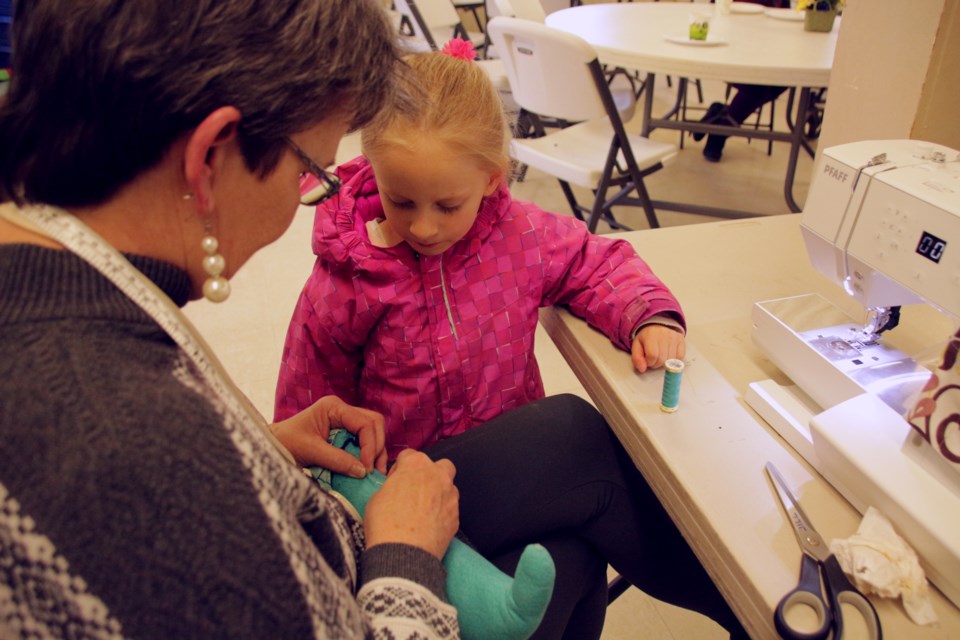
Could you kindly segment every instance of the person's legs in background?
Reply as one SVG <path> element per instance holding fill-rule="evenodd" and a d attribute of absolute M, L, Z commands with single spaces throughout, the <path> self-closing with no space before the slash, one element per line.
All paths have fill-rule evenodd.
<path fill-rule="evenodd" d="M 461 530 L 486 557 L 496 558 L 530 543 L 546 540 L 560 532 L 580 537 L 627 580 L 653 597 L 709 616 L 739 639 L 748 636 L 644 479 L 608 427 L 602 416 L 589 404 L 573 395 L 548 397 L 505 414 L 481 426 L 426 449 L 433 459 L 447 457 L 457 466 L 456 482 L 461 494 Z M 554 561 L 569 562 L 563 556 Z"/>
<path fill-rule="evenodd" d="M 786 87 L 760 85 L 736 84 L 737 93 L 727 106 L 719 102 L 711 104 L 701 122 L 733 126 L 739 126 L 754 112 L 768 102 L 774 101 L 785 91 Z M 703 154 L 706 159 L 713 162 L 718 162 L 721 158 L 727 136 L 710 134 L 704 147 Z M 704 134 L 694 134 L 694 140 L 700 140 Z"/>

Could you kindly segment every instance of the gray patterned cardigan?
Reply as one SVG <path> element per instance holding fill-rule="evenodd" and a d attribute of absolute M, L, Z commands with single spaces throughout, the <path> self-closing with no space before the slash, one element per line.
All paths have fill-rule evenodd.
<path fill-rule="evenodd" d="M 226 410 L 178 348 L 154 322 L 95 271 L 70 253 L 24 245 L 0 245 L 0 637 L 145 638 L 443 638 L 459 636 L 455 610 L 444 601 L 442 564 L 426 552 L 404 545 L 382 545 L 363 552 L 362 527 L 309 479 L 284 461 L 255 426 Z M 182 306 L 190 288 L 186 274 L 170 265 L 132 256 L 132 263 Z"/>

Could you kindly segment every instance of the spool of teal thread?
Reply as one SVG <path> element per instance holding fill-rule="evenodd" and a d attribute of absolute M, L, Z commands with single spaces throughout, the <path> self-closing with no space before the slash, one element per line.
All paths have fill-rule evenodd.
<path fill-rule="evenodd" d="M 660 408 L 664 412 L 671 413 L 677 410 L 679 402 L 680 384 L 683 370 L 685 365 L 683 361 L 679 359 L 668 359 L 665 363 L 665 373 Z"/>

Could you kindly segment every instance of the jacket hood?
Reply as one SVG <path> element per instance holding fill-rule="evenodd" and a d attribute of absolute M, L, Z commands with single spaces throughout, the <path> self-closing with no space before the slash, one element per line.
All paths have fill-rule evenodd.
<path fill-rule="evenodd" d="M 343 183 L 337 195 L 316 207 L 312 241 L 313 252 L 318 258 L 331 266 L 347 266 L 352 263 L 355 270 L 395 277 L 399 268 L 406 273 L 417 258 L 416 252 L 405 242 L 390 248 L 375 247 L 369 240 L 366 228 L 367 221 L 385 217 L 372 167 L 365 157 L 361 156 L 340 166 L 336 171 Z M 475 254 L 483 240 L 511 207 L 511 199 L 506 184 L 502 183 L 494 193 L 482 199 L 476 220 L 464 238 L 447 250 L 445 254 Z"/>

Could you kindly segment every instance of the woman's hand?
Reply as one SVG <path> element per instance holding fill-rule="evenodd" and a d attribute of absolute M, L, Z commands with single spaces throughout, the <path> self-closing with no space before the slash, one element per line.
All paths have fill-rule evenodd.
<path fill-rule="evenodd" d="M 685 339 L 683 333 L 667 326 L 655 324 L 650 324 L 641 328 L 634 339 L 632 347 L 632 361 L 637 371 L 643 373 L 649 368 L 657 368 L 663 366 L 666 360 L 673 358 L 682 359 L 685 354 Z"/>
<path fill-rule="evenodd" d="M 379 413 L 349 405 L 335 396 L 326 396 L 291 418 L 273 425 L 271 429 L 277 438 L 290 452 L 300 466 L 320 466 L 335 472 L 358 478 L 364 477 L 366 472 L 375 468 L 381 472 L 386 473 L 387 454 L 385 449 L 384 418 Z M 351 455 L 327 442 L 330 429 L 343 428 L 359 436 L 361 455 L 359 461 Z"/>
<path fill-rule="evenodd" d="M 398 457 L 382 487 L 372 496 L 365 510 L 364 527 L 367 548 L 384 543 L 404 543 L 423 549 L 441 560 L 459 527 L 459 493 L 453 482 L 456 471 L 452 462 L 443 458 L 435 462 L 421 452 L 406 449 Z"/>

